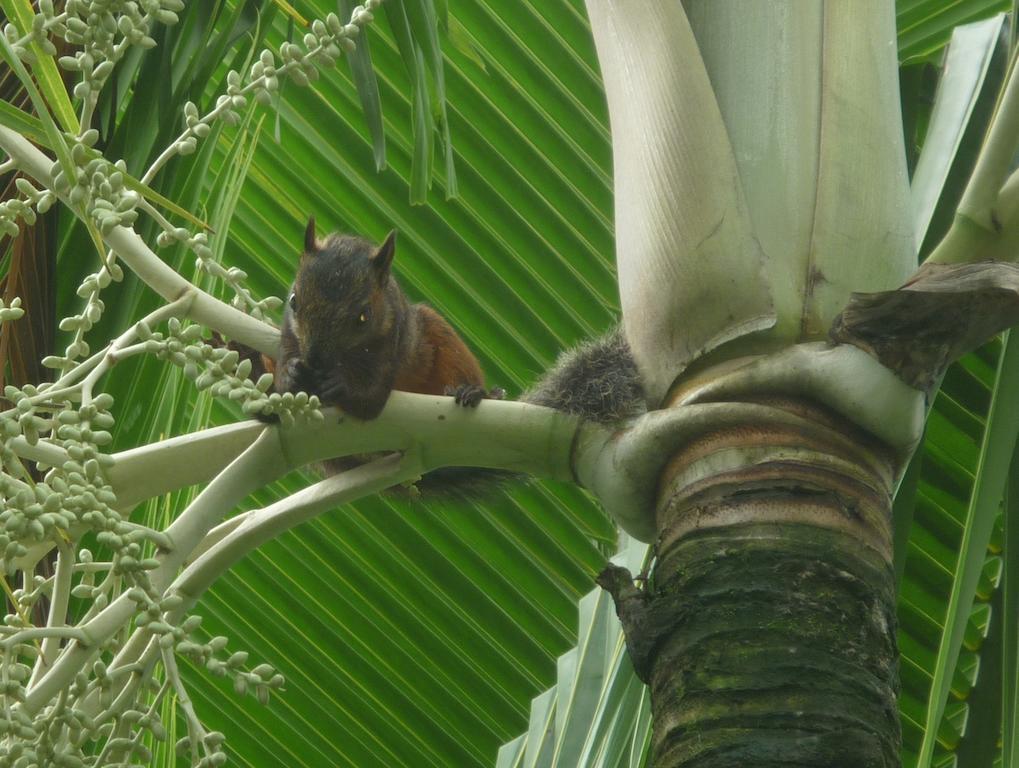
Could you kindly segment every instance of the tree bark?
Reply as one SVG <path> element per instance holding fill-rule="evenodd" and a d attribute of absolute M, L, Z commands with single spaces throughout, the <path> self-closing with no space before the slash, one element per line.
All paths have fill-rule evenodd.
<path fill-rule="evenodd" d="M 894 580 L 890 517 L 894 458 L 882 445 L 827 409 L 804 402 L 773 400 L 767 406 L 802 417 L 801 430 L 750 424 L 705 435 L 675 455 L 660 484 L 655 569 L 645 589 L 637 589 L 622 568 L 606 572 L 600 582 L 614 593 L 636 670 L 650 687 L 653 712 L 652 764 L 657 768 L 743 766 L 898 766 L 900 744 Z"/>

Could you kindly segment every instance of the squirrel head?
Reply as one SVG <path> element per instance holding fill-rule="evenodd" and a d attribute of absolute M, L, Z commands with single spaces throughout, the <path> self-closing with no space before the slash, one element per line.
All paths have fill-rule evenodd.
<path fill-rule="evenodd" d="M 305 246 L 286 311 L 299 344 L 301 355 L 312 367 L 327 366 L 339 360 L 342 354 L 361 349 L 371 349 L 391 338 L 404 310 L 402 294 L 390 272 L 395 250 L 396 230 L 391 231 L 380 247 L 356 236 L 333 234 L 323 239 L 316 238 L 314 217 L 309 219 L 305 235 Z"/>

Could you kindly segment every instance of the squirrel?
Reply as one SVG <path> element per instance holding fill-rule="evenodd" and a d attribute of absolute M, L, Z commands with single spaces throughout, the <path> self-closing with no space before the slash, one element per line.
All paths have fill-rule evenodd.
<path fill-rule="evenodd" d="M 393 389 L 424 394 L 453 395 L 457 404 L 475 408 L 485 398 L 501 399 L 502 389 L 487 390 L 478 360 L 449 323 L 428 304 L 410 304 L 390 271 L 395 253 L 395 229 L 378 248 L 360 237 L 333 234 L 321 241 L 316 238 L 314 217 L 308 222 L 300 265 L 284 311 L 276 378 L 277 392 L 302 391 L 317 395 L 324 405 L 336 405 L 348 414 L 364 420 L 377 418 Z"/>
<path fill-rule="evenodd" d="M 475 408 L 483 399 L 502 399 L 503 389 L 487 389 L 476 357 L 445 318 L 426 304 L 410 304 L 391 271 L 395 250 L 395 230 L 377 247 L 361 237 L 333 234 L 321 240 L 316 237 L 313 216 L 306 226 L 303 255 L 284 312 L 279 353 L 275 367 L 275 386 L 278 392 L 305 391 L 359 419 L 377 418 L 393 389 L 426 394 L 452 394 L 459 405 Z M 554 366 L 519 399 L 608 424 L 644 413 L 646 405 L 640 377 L 622 331 L 618 327 L 605 336 L 563 353 Z M 513 474 L 494 470 L 449 468 L 428 473 L 421 484 L 428 491 L 449 491 L 470 497 Z M 347 457 L 323 462 L 328 474 L 360 464 L 364 457 Z"/>

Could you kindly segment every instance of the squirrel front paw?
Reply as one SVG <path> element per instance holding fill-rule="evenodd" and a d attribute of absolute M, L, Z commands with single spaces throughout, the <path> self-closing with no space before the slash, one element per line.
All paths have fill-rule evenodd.
<path fill-rule="evenodd" d="M 500 388 L 494 388 L 491 390 L 487 390 L 483 387 L 472 384 L 464 384 L 454 387 L 448 385 L 445 389 L 445 394 L 453 396 L 456 404 L 466 407 L 476 407 L 480 403 L 482 399 L 502 399 L 506 392 Z"/>
<path fill-rule="evenodd" d="M 382 411 L 388 399 L 390 390 L 382 386 L 373 386 L 367 389 L 352 386 L 347 380 L 338 375 L 330 375 L 323 378 L 318 393 L 321 402 L 325 405 L 337 406 L 345 413 L 362 420 L 370 420 L 376 418 Z"/>
<path fill-rule="evenodd" d="M 301 358 L 293 357 L 286 361 L 278 375 L 283 391 L 294 392 L 304 391 L 316 395 L 317 389 L 314 373 L 304 362 Z"/>

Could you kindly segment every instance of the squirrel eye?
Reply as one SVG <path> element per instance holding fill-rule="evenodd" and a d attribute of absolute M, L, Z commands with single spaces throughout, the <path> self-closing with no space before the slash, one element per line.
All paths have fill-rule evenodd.
<path fill-rule="evenodd" d="M 366 323 L 370 315 L 370 307 L 364 307 L 359 315 L 358 319 L 360 323 Z"/>
<path fill-rule="evenodd" d="M 296 293 L 292 293 L 289 298 L 289 305 L 292 311 L 297 311 L 297 300 Z"/>

